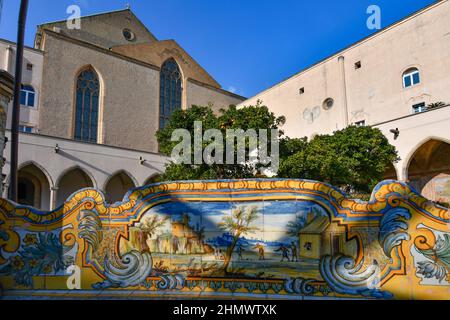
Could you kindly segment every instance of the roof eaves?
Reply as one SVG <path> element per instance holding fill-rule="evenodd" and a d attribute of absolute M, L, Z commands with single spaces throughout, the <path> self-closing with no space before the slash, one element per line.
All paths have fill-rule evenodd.
<path fill-rule="evenodd" d="M 140 65 L 159 71 L 160 67 L 157 66 L 150 63 L 144 62 L 140 60 L 132 58 L 128 56 L 122 54 L 96 45 L 85 41 L 81 40 L 53 31 L 49 29 L 43 29 L 44 32 L 50 35 L 64 39 L 70 42 L 78 44 L 110 55 L 115 56 L 121 59 L 129 61 L 136 64 Z"/>
<path fill-rule="evenodd" d="M 92 17 L 108 14 L 121 12 L 126 11 L 131 11 L 131 10 L 127 8 L 125 9 L 121 9 L 104 12 L 92 14 L 90 15 L 81 16 L 80 19 Z M 53 21 L 44 23 L 38 25 L 38 27 L 48 25 L 59 23 L 61 23 L 67 21 L 66 19 L 62 19 L 62 20 Z"/>

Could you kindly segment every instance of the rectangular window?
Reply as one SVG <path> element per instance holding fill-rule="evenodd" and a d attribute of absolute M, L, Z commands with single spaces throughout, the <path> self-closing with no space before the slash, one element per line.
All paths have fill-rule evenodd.
<path fill-rule="evenodd" d="M 35 97 L 34 93 L 32 94 L 33 93 L 28 93 L 28 100 L 26 105 L 31 107 L 35 105 Z"/>
<path fill-rule="evenodd" d="M 406 76 L 404 79 L 404 86 L 406 87 L 410 87 L 412 85 L 411 78 L 412 77 Z"/>
<path fill-rule="evenodd" d="M 26 105 L 26 103 L 27 93 L 25 91 L 21 91 L 20 94 L 20 104 L 22 105 Z"/>
<path fill-rule="evenodd" d="M 305 90 L 304 87 L 303 87 L 299 89 L 299 94 L 301 94 L 299 95 L 304 94 Z"/>
<path fill-rule="evenodd" d="M 355 121 L 355 126 L 360 127 L 365 126 L 365 120 L 360 121 L 356 122 Z"/>
<path fill-rule="evenodd" d="M 29 63 L 27 63 L 27 69 L 28 71 L 32 71 L 33 67 L 33 64 Z"/>
<path fill-rule="evenodd" d="M 417 72 L 412 75 L 412 79 L 413 85 L 419 84 L 420 82 L 420 74 Z"/>
<path fill-rule="evenodd" d="M 28 85 L 23 85 L 21 86 L 20 97 L 20 103 L 23 107 L 24 106 L 34 107 L 35 99 L 35 92 L 33 87 Z"/>
<path fill-rule="evenodd" d="M 30 133 L 34 132 L 33 131 L 33 127 L 24 125 L 19 125 L 19 132 Z"/>
<path fill-rule="evenodd" d="M 407 88 L 411 86 L 416 85 L 420 83 L 420 74 L 418 70 L 416 68 L 415 70 L 411 70 L 404 73 L 403 78 L 403 84 L 405 88 Z"/>
<path fill-rule="evenodd" d="M 359 61 L 355 63 L 355 68 L 356 70 L 361 68 L 362 64 L 361 65 L 361 61 Z"/>
<path fill-rule="evenodd" d="M 424 102 L 421 103 L 417 104 L 416 104 L 412 106 L 413 113 L 419 113 L 423 112 L 427 110 L 426 106 Z"/>

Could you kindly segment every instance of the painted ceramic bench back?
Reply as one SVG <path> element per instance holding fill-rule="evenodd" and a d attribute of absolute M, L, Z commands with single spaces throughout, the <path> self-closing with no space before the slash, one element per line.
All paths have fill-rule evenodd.
<path fill-rule="evenodd" d="M 450 299 L 450 211 L 425 199 L 400 182 L 386 180 L 376 187 L 369 202 L 351 200 L 337 189 L 323 183 L 303 180 L 241 180 L 237 181 L 195 181 L 162 183 L 131 190 L 120 203 L 106 204 L 101 191 L 87 188 L 73 194 L 63 206 L 52 212 L 44 212 L 0 199 L 0 281 L 5 297 L 122 297 L 235 298 L 298 299 L 305 298 L 444 299 Z"/>

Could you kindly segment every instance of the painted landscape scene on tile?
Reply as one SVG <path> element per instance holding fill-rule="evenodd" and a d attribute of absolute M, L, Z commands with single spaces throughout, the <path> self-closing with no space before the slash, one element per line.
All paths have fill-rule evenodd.
<path fill-rule="evenodd" d="M 375 187 L 370 201 L 352 200 L 336 188 L 323 183 L 305 180 L 255 180 L 165 182 L 130 190 L 123 201 L 111 205 L 106 203 L 101 192 L 94 189 L 84 189 L 74 193 L 57 211 L 43 212 L 5 200 L 0 201 L 0 280 L 4 294 L 11 297 L 20 296 L 83 298 L 92 295 L 107 297 L 157 297 L 168 296 L 178 298 L 200 297 L 301 299 L 315 297 L 330 298 L 399 299 L 448 299 L 449 287 L 450 248 L 449 211 L 422 197 L 404 183 L 386 180 Z"/>

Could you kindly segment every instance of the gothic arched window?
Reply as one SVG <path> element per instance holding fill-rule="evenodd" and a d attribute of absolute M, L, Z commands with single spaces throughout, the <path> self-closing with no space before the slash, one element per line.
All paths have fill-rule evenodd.
<path fill-rule="evenodd" d="M 171 58 L 164 63 L 161 68 L 160 77 L 160 114 L 159 125 L 161 129 L 165 126 L 173 112 L 178 109 L 181 109 L 182 89 L 182 76 L 179 67 L 175 60 Z"/>
<path fill-rule="evenodd" d="M 99 100 L 99 96 L 100 84 L 96 73 L 93 69 L 88 69 L 81 72 L 77 78 L 76 91 L 75 129 L 74 135 L 74 139 L 83 141 L 96 143 L 97 141 L 98 118 Z"/>

